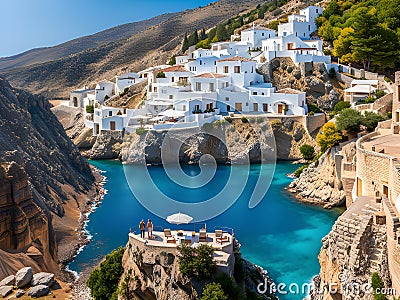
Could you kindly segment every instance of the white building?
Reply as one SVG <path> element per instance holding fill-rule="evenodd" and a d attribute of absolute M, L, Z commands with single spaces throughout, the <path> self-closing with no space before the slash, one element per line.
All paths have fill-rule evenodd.
<path fill-rule="evenodd" d="M 125 88 L 132 86 L 145 80 L 144 78 L 140 78 L 140 75 L 137 73 L 125 73 L 125 74 L 118 76 L 115 77 L 116 82 L 115 87 L 114 94 L 118 94 L 124 91 Z"/>
<path fill-rule="evenodd" d="M 241 42 L 245 42 L 251 45 L 249 46 L 254 49 L 259 48 L 263 45 L 260 43 L 264 40 L 275 37 L 276 35 L 276 31 L 274 30 L 258 26 L 253 26 L 253 27 L 249 29 L 241 31 Z"/>
<path fill-rule="evenodd" d="M 345 94 L 345 100 L 350 102 L 352 105 L 356 105 L 358 100 L 361 100 L 366 98 L 375 92 L 378 88 L 378 80 L 352 80 L 350 88 L 344 90 Z"/>
<path fill-rule="evenodd" d="M 294 35 L 302 39 L 311 39 L 311 34 L 317 30 L 317 26 L 314 20 L 321 14 L 323 10 L 321 7 L 314 6 L 310 6 L 302 10 L 300 10 L 300 14 L 296 14 L 288 16 L 288 23 L 278 25 L 278 36 L 283 36 Z"/>
<path fill-rule="evenodd" d="M 84 108 L 85 106 L 85 98 L 87 98 L 90 93 L 94 94 L 94 90 L 86 88 L 82 88 L 84 89 L 74 91 L 70 93 L 70 97 L 69 106 L 74 107 Z"/>
<path fill-rule="evenodd" d="M 115 86 L 113 82 L 107 81 L 101 81 L 96 85 L 95 92 L 95 96 L 94 100 L 98 102 L 99 104 L 103 104 L 105 100 L 113 96 L 114 94 L 114 88 Z"/>

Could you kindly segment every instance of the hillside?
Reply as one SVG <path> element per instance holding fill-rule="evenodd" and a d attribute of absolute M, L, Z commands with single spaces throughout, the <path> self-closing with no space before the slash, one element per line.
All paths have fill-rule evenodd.
<path fill-rule="evenodd" d="M 222 22 L 263 2 L 259 0 L 222 0 L 203 7 L 185 11 L 175 15 L 160 23 L 136 34 L 128 38 L 104 44 L 98 47 L 86 50 L 57 60 L 35 65 L 5 70 L 1 72 L 15 87 L 22 88 L 33 93 L 39 93 L 48 97 L 67 97 L 71 90 L 104 77 L 109 78 L 126 70 L 137 71 L 151 65 L 165 63 L 173 54 L 177 54 L 177 48 L 180 44 L 185 33 L 192 32 L 197 29 L 210 28 Z"/>
<path fill-rule="evenodd" d="M 121 39 L 125 39 L 150 27 L 160 23 L 174 16 L 175 12 L 170 14 L 163 14 L 150 19 L 121 25 L 90 35 L 79 38 L 51 47 L 36 48 L 13 56 L 0 58 L 0 70 L 12 69 L 13 68 L 22 67 L 59 59 L 79 52 L 100 46 L 107 43 L 116 41 Z"/>

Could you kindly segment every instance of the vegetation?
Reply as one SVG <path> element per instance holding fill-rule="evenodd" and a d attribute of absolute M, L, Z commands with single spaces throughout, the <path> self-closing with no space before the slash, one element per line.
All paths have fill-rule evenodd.
<path fill-rule="evenodd" d="M 333 42 L 333 55 L 339 57 L 341 62 L 362 64 L 364 69 L 369 70 L 380 71 L 386 68 L 393 68 L 399 60 L 399 41 L 400 11 L 400 1 L 396 0 L 349 0 L 345 1 L 337 0 L 333 0 L 327 6 L 322 15 L 316 21 L 319 26 L 318 34 L 326 41 Z"/>
<path fill-rule="evenodd" d="M 170 65 L 172 66 L 176 64 L 176 57 L 174 56 L 170 59 L 169 64 Z"/>
<path fill-rule="evenodd" d="M 94 112 L 94 106 L 92 105 L 87 105 L 86 108 L 86 113 L 88 113 L 93 114 Z"/>
<path fill-rule="evenodd" d="M 213 127 L 214 127 L 213 124 L 209 123 L 205 123 L 203 126 L 203 130 L 206 132 L 208 132 L 208 133 L 212 131 Z"/>
<path fill-rule="evenodd" d="M 112 300 L 117 299 L 118 287 L 118 283 L 122 275 L 124 270 L 122 264 L 122 258 L 124 250 L 121 246 L 118 250 L 114 250 L 112 253 L 107 255 L 105 261 L 102 262 L 99 267 L 95 268 L 90 275 L 88 280 L 86 284 L 91 290 L 91 296 L 96 300 Z"/>
<path fill-rule="evenodd" d="M 194 277 L 200 279 L 208 279 L 212 277 L 216 270 L 216 264 L 213 258 L 214 251 L 212 247 L 207 245 L 203 244 L 196 248 L 193 248 L 184 244 L 178 248 L 179 254 L 179 269 L 182 274 L 190 277 Z"/>
<path fill-rule="evenodd" d="M 156 78 L 166 78 L 166 76 L 164 72 L 161 71 L 156 74 Z"/>
<path fill-rule="evenodd" d="M 322 111 L 317 105 L 312 103 L 308 103 L 307 105 L 308 107 L 308 111 L 314 113 L 314 114 L 317 113 L 321 113 Z"/>
<path fill-rule="evenodd" d="M 385 120 L 386 119 L 382 116 L 378 114 L 371 112 L 366 111 L 364 114 L 363 119 L 362 117 L 361 125 L 365 126 L 366 130 L 370 132 L 372 132 L 377 127 L 378 123 Z"/>
<path fill-rule="evenodd" d="M 350 102 L 344 101 L 340 101 L 334 106 L 334 110 L 337 114 L 338 113 L 347 108 L 350 108 L 351 106 Z"/>
<path fill-rule="evenodd" d="M 314 147 L 308 144 L 304 144 L 300 147 L 300 151 L 304 159 L 308 161 L 312 160 L 315 155 L 315 151 Z"/>
<path fill-rule="evenodd" d="M 121 295 L 123 299 L 133 299 L 133 290 L 130 289 L 130 284 L 132 279 L 132 269 L 129 269 L 124 279 L 121 284 L 120 288 L 118 290 L 118 294 Z"/>
<path fill-rule="evenodd" d="M 208 283 L 204 288 L 202 294 L 202 298 L 201 296 L 200 300 L 227 300 L 228 298 L 225 294 L 220 284 L 216 283 Z"/>
<path fill-rule="evenodd" d="M 248 123 L 249 121 L 246 117 L 242 117 L 241 119 L 242 123 Z"/>
<path fill-rule="evenodd" d="M 342 110 L 338 116 L 337 115 L 336 122 L 337 128 L 341 131 L 345 131 L 351 134 L 354 134 L 359 132 L 360 130 L 360 126 L 363 118 L 360 112 L 354 109 L 348 108 L 343 110 Z"/>
<path fill-rule="evenodd" d="M 317 138 L 317 142 L 321 149 L 321 153 L 323 153 L 330 148 L 342 140 L 342 137 L 335 124 L 331 122 L 329 122 L 324 125 L 319 133 L 318 132 Z"/>
<path fill-rule="evenodd" d="M 374 300 L 382 300 L 386 299 L 385 295 L 381 294 L 379 291 L 383 289 L 384 287 L 383 281 L 382 280 L 376 271 L 372 274 L 371 283 L 374 293 Z"/>
<path fill-rule="evenodd" d="M 136 129 L 136 134 L 139 135 L 143 135 L 147 133 L 145 132 L 147 132 L 145 128 L 141 127 L 140 127 Z"/>
<path fill-rule="evenodd" d="M 237 299 L 238 291 L 238 289 L 235 283 L 232 278 L 225 273 L 222 273 L 216 277 L 215 282 L 220 285 L 225 295 L 227 295 L 228 299 Z"/>

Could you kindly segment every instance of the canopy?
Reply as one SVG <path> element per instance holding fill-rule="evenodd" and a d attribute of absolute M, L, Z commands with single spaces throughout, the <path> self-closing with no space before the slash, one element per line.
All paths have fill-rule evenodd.
<path fill-rule="evenodd" d="M 181 117 L 185 116 L 185 111 L 178 111 L 171 109 L 165 111 L 158 114 L 161 116 L 165 116 L 170 118 L 177 117 Z"/>
<path fill-rule="evenodd" d="M 190 223 L 193 219 L 194 218 L 188 215 L 184 214 L 183 214 L 179 212 L 179 213 L 174 214 L 167 217 L 166 221 L 172 224 L 186 224 Z"/>
<path fill-rule="evenodd" d="M 369 85 L 356 85 L 352 87 L 344 90 L 347 93 L 354 93 L 367 94 L 375 92 L 377 90 L 376 88 Z"/>

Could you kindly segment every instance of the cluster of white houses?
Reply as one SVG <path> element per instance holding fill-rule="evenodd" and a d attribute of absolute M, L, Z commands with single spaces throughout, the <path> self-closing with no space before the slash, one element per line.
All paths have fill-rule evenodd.
<path fill-rule="evenodd" d="M 330 63 L 330 56 L 325 56 L 322 47 L 322 41 L 311 37 L 312 33 L 316 31 L 315 18 L 322 13 L 322 7 L 310 6 L 298 14 L 289 16 L 288 23 L 278 25 L 278 32 L 271 29 L 254 26 L 241 32 L 241 36 L 232 36 L 231 42 L 220 42 L 212 44 L 210 49 L 200 49 L 190 48 L 188 55 L 176 57 L 176 66 L 159 66 L 150 68 L 137 73 L 128 73 L 115 77 L 115 83 L 106 81 L 100 82 L 94 90 L 84 89 L 72 92 L 70 99 L 70 106 L 83 107 L 94 105 L 94 115 L 89 114 L 85 119 L 85 125 L 93 129 L 93 134 L 97 135 L 101 130 L 134 130 L 142 125 L 155 130 L 163 129 L 195 127 L 221 119 L 223 115 L 232 112 L 248 114 L 268 114 L 304 115 L 308 113 L 305 93 L 291 89 L 276 90 L 271 83 L 264 82 L 263 76 L 257 73 L 257 68 L 276 57 L 290 57 L 296 65 L 301 62 L 319 62 Z M 105 106 L 107 99 L 120 94 L 125 88 L 144 81 L 147 81 L 147 98 L 141 109 L 126 109 Z"/>

